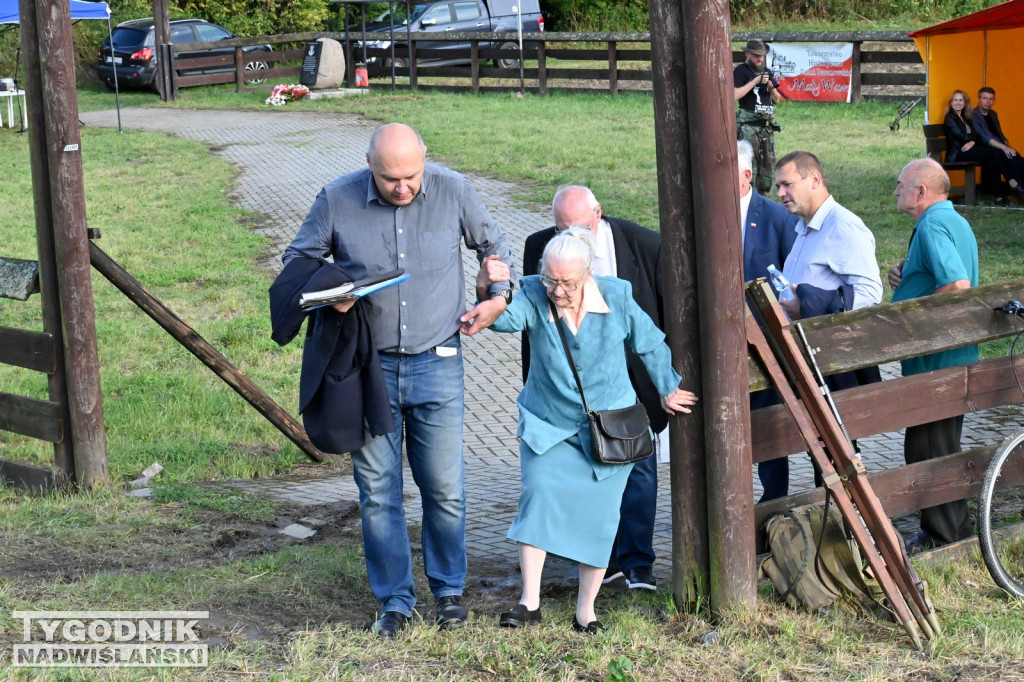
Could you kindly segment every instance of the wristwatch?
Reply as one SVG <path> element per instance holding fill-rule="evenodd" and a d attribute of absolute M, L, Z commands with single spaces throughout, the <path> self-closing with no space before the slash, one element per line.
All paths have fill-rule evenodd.
<path fill-rule="evenodd" d="M 513 297 L 513 291 L 511 288 L 507 288 L 493 295 L 491 298 L 495 298 L 500 297 L 504 299 L 506 306 L 510 304 Z"/>

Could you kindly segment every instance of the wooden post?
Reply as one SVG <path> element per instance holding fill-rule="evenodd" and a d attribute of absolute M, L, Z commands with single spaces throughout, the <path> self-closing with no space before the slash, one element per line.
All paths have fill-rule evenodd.
<path fill-rule="evenodd" d="M 244 79 L 244 61 L 243 48 L 240 46 L 236 46 L 234 50 L 235 79 L 236 83 L 236 92 L 241 92 L 243 87 Z"/>
<path fill-rule="evenodd" d="M 410 84 L 410 89 L 417 90 L 418 82 L 418 77 L 416 63 L 416 46 L 414 40 L 409 40 L 409 60 Z"/>
<path fill-rule="evenodd" d="M 540 95 L 547 95 L 547 76 L 546 53 L 546 44 L 543 40 L 538 43 L 538 91 Z"/>
<path fill-rule="evenodd" d="M 850 103 L 858 103 L 863 101 L 862 91 L 861 70 L 861 41 L 854 41 L 852 55 Z"/>
<path fill-rule="evenodd" d="M 22 0 L 22 5 L 34 5 L 37 31 L 35 44 L 41 69 L 42 105 L 51 205 L 60 306 L 63 324 L 65 365 L 68 373 L 68 401 L 77 483 L 87 488 L 109 481 L 106 449 L 88 246 L 78 113 L 70 16 L 67 0 L 58 0 L 64 11 L 54 11 L 52 0 Z"/>
<path fill-rule="evenodd" d="M 747 352 L 737 169 L 737 153 L 728 1 L 706 0 L 702 2 L 682 2 L 683 50 L 685 54 L 689 91 L 701 96 L 688 98 L 693 179 L 694 215 L 697 254 L 697 294 L 700 324 L 708 502 L 711 608 L 716 617 L 736 606 L 755 607 L 756 591 L 749 411 Z"/>
<path fill-rule="evenodd" d="M 652 0 L 652 66 L 655 79 L 656 138 L 659 151 L 659 194 L 665 255 L 668 261 L 667 309 L 671 311 L 668 326 L 676 361 L 683 371 L 685 382 L 701 394 L 701 408 L 690 420 L 703 419 L 704 472 L 696 455 L 681 447 L 699 448 L 693 441 L 695 426 L 682 417 L 674 420 L 686 432 L 673 435 L 673 518 L 676 523 L 690 501 L 682 497 L 692 494 L 692 480 L 706 471 L 707 552 L 711 610 L 719 616 L 737 604 L 752 608 L 755 603 L 753 496 L 749 439 L 749 410 L 738 187 L 728 5 L 724 0 L 705 0 L 695 3 L 678 0 Z M 679 603 L 700 589 L 698 556 L 681 548 L 682 543 L 695 541 L 674 527 L 674 585 Z M 692 378 L 686 374 L 684 362 L 692 367 Z M 699 328 L 699 340 L 692 336 Z"/>
<path fill-rule="evenodd" d="M 617 94 L 618 90 L 618 79 L 617 70 L 618 66 L 617 59 L 617 43 L 614 41 L 608 41 L 609 78 L 609 90 L 610 94 Z"/>
<path fill-rule="evenodd" d="M 157 88 L 164 102 L 174 97 L 174 85 L 171 75 L 173 67 L 169 22 L 169 9 L 167 0 L 152 0 L 153 12 L 155 49 L 157 57 L 157 69 L 156 76 Z"/>
<path fill-rule="evenodd" d="M 699 321 L 696 293 L 696 253 L 694 228 L 685 58 L 682 46 L 682 14 L 679 0 L 650 0 L 656 148 L 658 171 L 659 202 L 665 299 L 665 328 L 672 351 L 675 367 L 683 377 L 684 386 L 701 396 L 702 390 Z M 690 415 L 672 419 L 670 423 L 673 594 L 678 609 L 690 609 L 709 602 L 709 561 L 702 405 L 698 404 Z"/>
<path fill-rule="evenodd" d="M 478 94 L 480 87 L 480 67 L 479 40 L 473 39 L 470 44 L 471 46 L 471 85 L 473 94 Z"/>
<path fill-rule="evenodd" d="M 55 348 L 62 349 L 64 345 L 57 277 L 56 254 L 50 200 L 50 186 L 43 106 L 43 90 L 38 33 L 34 0 L 22 0 L 20 6 L 22 49 L 24 55 L 26 76 L 26 103 L 32 176 L 43 325 L 43 330 L 52 335 Z M 54 444 L 54 480 L 58 485 L 75 480 L 73 443 L 70 437 L 70 417 L 66 368 L 63 352 L 55 353 L 53 371 L 48 376 L 49 399 L 59 405 L 60 418 L 64 426 L 62 439 Z"/>

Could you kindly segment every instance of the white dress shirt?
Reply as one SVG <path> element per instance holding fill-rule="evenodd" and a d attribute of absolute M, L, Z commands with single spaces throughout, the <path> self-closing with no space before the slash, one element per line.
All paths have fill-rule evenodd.
<path fill-rule="evenodd" d="M 852 310 L 880 303 L 883 291 L 875 251 L 875 241 L 873 235 L 860 218 L 839 204 L 830 195 L 806 225 L 802 218 L 796 225 L 797 238 L 784 266 L 784 274 L 791 283 L 798 284 L 806 283 L 825 290 L 835 290 L 845 283 L 854 288 L 854 300 Z"/>
<path fill-rule="evenodd" d="M 753 187 L 750 186 L 745 196 L 741 197 L 740 202 L 740 223 L 742 239 L 741 244 L 745 249 L 745 240 L 747 224 L 747 216 L 753 193 Z"/>
<path fill-rule="evenodd" d="M 598 230 L 595 240 L 595 252 L 592 264 L 594 275 L 607 276 L 616 276 L 617 272 L 614 243 L 612 231 L 608 222 L 602 218 L 599 223 Z"/>

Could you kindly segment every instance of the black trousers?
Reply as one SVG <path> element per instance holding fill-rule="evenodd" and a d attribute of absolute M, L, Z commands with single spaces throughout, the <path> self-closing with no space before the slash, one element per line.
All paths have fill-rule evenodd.
<path fill-rule="evenodd" d="M 963 415 L 906 428 L 904 451 L 906 464 L 911 464 L 959 452 L 963 421 Z M 927 508 L 921 510 L 921 527 L 936 541 L 943 544 L 963 539 L 973 534 L 973 529 L 969 520 L 968 509 L 966 500 L 959 500 Z"/>

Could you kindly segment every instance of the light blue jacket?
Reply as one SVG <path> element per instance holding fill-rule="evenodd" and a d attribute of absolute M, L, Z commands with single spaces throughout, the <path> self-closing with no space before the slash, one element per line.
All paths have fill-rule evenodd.
<path fill-rule="evenodd" d="M 636 396 L 628 377 L 624 341 L 634 350 L 644 363 L 660 395 L 667 395 L 679 386 L 682 377 L 672 368 L 670 350 L 664 341 L 665 335 L 632 299 L 630 282 L 611 277 L 593 277 L 610 311 L 606 313 L 587 312 L 575 337 L 566 326 L 567 339 L 591 409 L 600 410 L 628 407 L 636 402 Z M 518 435 L 535 453 L 542 454 L 559 442 L 580 433 L 585 448 L 589 445 L 589 429 L 585 411 L 555 325 L 550 321 L 547 292 L 538 275 L 521 279 L 521 287 L 504 313 L 490 327 L 497 332 L 525 331 L 529 336 L 531 348 L 531 367 L 526 383 L 517 401 L 520 411 Z"/>

